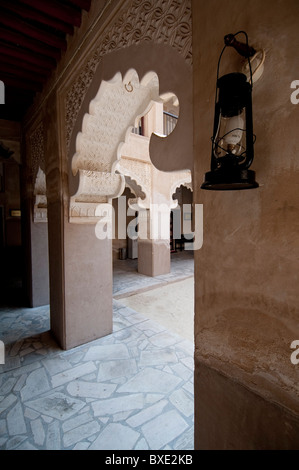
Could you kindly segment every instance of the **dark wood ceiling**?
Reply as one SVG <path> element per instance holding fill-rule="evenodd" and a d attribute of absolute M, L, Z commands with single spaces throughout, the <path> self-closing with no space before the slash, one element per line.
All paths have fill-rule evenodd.
<path fill-rule="evenodd" d="M 36 93 L 41 91 L 45 83 L 56 67 L 62 51 L 66 51 L 67 43 L 67 35 L 72 35 L 75 27 L 80 27 L 83 10 L 89 11 L 91 0 L 0 0 L 0 78 L 5 84 L 5 104 L 0 105 L 0 119 L 7 119 L 17 121 L 21 121 L 32 102 Z"/>

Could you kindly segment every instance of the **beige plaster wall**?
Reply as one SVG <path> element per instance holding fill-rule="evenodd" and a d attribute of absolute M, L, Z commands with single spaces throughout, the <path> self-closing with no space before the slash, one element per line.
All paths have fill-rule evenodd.
<path fill-rule="evenodd" d="M 140 80 L 150 71 L 155 71 L 159 79 L 159 95 L 172 91 L 178 97 L 180 104 L 180 116 L 175 131 L 165 138 L 152 135 L 150 142 L 150 158 L 155 167 L 162 171 L 172 171 L 192 169 L 193 161 L 192 145 L 193 137 L 192 117 L 193 113 L 192 100 L 192 67 L 187 64 L 184 58 L 179 55 L 177 51 L 168 45 L 146 42 L 128 47 L 109 53 L 103 57 L 94 75 L 81 107 L 72 133 L 69 154 L 69 180 L 70 194 L 74 194 L 78 186 L 78 177 L 74 178 L 70 170 L 71 158 L 76 152 L 76 136 L 82 129 L 82 123 L 84 115 L 89 112 L 89 105 L 96 95 L 100 87 L 102 80 L 111 80 L 118 71 L 124 76 L 129 69 L 136 69 Z"/>
<path fill-rule="evenodd" d="M 283 418 L 283 410 L 288 410 L 298 424 L 299 415 L 299 366 L 292 365 L 290 343 L 299 337 L 298 321 L 299 317 L 298 265 L 299 245 L 299 196 L 297 143 L 299 120 L 299 108 L 291 103 L 291 82 L 299 77 L 299 42 L 299 3 L 295 0 L 239 0 L 237 9 L 235 0 L 194 0 L 193 7 L 194 89 L 195 154 L 195 202 L 204 204 L 204 245 L 195 255 L 196 281 L 195 359 L 196 441 L 197 448 L 222 447 L 240 448 L 244 443 L 240 436 L 244 436 L 246 421 L 250 413 L 254 424 L 247 436 L 247 446 L 259 448 L 258 430 L 264 413 L 270 412 L 270 403 L 276 404 L 281 421 L 278 425 L 287 434 L 288 420 Z M 199 189 L 205 172 L 209 170 L 213 124 L 216 70 L 225 34 L 234 33 L 245 29 L 253 46 L 264 48 L 266 52 L 265 73 L 253 88 L 253 108 L 254 130 L 257 137 L 255 148 L 255 159 L 252 167 L 256 172 L 260 188 L 255 190 L 224 192 L 203 191 Z M 205 366 L 217 371 L 266 400 L 259 412 L 255 406 L 255 400 L 252 396 L 249 407 L 237 397 L 235 402 L 223 399 L 220 406 L 216 406 L 226 386 L 224 382 L 212 387 L 210 376 L 201 372 Z M 221 72 L 236 71 L 235 67 L 241 64 L 239 55 L 232 49 L 224 53 Z M 200 426 L 207 434 L 224 420 L 234 422 L 234 433 L 226 426 L 222 437 L 217 433 L 218 439 L 204 439 Z M 204 404 L 200 399 L 200 392 L 205 386 L 212 390 Z M 261 445 L 270 447 L 270 430 Z M 282 443 L 285 448 L 291 445 L 291 438 Z M 208 414 L 204 410 L 204 406 L 209 408 Z"/>
<path fill-rule="evenodd" d="M 192 117 L 191 10 L 189 0 L 160 2 L 148 2 L 146 12 L 142 4 L 129 0 L 112 0 L 108 2 L 94 0 L 89 13 L 84 13 L 82 25 L 68 41 L 68 48 L 42 93 L 36 97 L 34 105 L 26 117 L 25 132 L 39 119 L 43 120 L 45 131 L 45 160 L 47 187 L 49 232 L 51 328 L 62 348 L 69 348 L 107 334 L 111 332 L 112 310 L 112 281 L 111 277 L 112 257 L 112 248 L 105 243 L 99 244 L 94 232 L 94 226 L 74 225 L 69 224 L 69 196 L 75 193 L 78 186 L 78 178 L 74 178 L 70 169 L 77 134 L 81 130 L 83 117 L 88 110 L 90 101 L 95 97 L 102 80 L 109 80 L 118 72 L 125 74 L 129 68 L 135 68 L 141 78 L 149 71 L 154 70 L 159 76 L 161 93 L 173 91 L 181 101 L 179 125 L 182 133 L 173 133 L 170 138 L 156 144 L 160 151 L 153 150 L 157 164 L 169 170 L 173 169 L 188 168 L 192 165 Z M 161 28 L 167 11 L 174 14 L 166 17 L 168 26 Z M 188 152 L 181 135 L 188 136 Z M 107 271 L 106 282 L 102 278 L 102 273 Z M 87 269 L 90 261 L 92 269 Z M 100 312 L 96 305 L 102 306 Z M 97 254 L 92 258 L 94 249 Z"/>

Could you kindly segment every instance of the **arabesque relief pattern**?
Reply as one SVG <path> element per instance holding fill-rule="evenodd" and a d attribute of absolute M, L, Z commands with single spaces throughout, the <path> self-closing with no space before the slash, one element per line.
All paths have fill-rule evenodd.
<path fill-rule="evenodd" d="M 135 201 L 131 201 L 130 203 L 136 203 L 141 208 L 149 208 L 151 200 L 152 184 L 152 164 L 149 162 L 140 161 L 132 158 L 122 157 L 117 167 L 121 174 L 129 177 L 138 183 L 142 189 L 143 193 L 145 194 L 145 198 L 139 198 Z"/>
<path fill-rule="evenodd" d="M 75 195 L 70 197 L 70 223 L 93 223 L 97 220 L 95 214 L 96 204 L 110 203 L 113 197 L 117 197 L 122 193 L 125 187 L 125 180 L 124 175 L 115 173 L 119 165 L 121 154 L 121 148 L 130 134 L 130 129 L 134 124 L 136 116 L 142 115 L 154 100 L 159 100 L 159 82 L 156 73 L 150 72 L 140 81 L 137 72 L 131 68 L 123 78 L 119 72 L 109 82 L 103 81 L 95 99 L 90 102 L 89 114 L 85 114 L 82 126 L 82 131 L 78 134 L 76 142 L 76 152 L 72 160 L 72 169 L 74 176 L 79 172 L 79 186 Z"/>
<path fill-rule="evenodd" d="M 36 128 L 32 133 L 29 138 L 31 165 L 31 170 L 33 184 L 35 184 L 36 179 L 39 167 L 44 168 L 45 157 L 44 152 L 44 129 L 43 122 L 40 122 Z"/>
<path fill-rule="evenodd" d="M 81 72 L 67 93 L 66 100 L 66 135 L 67 149 L 69 148 L 70 140 L 73 129 L 84 98 L 94 76 L 97 67 L 102 57 L 107 53 L 137 44 L 148 41 L 170 45 L 182 55 L 188 64 L 192 66 L 192 31 L 191 0 L 133 0 L 120 17 L 106 33 L 100 43 L 86 63 Z"/>
<path fill-rule="evenodd" d="M 33 215 L 35 223 L 43 222 L 47 222 L 47 207 L 46 184 L 46 177 L 44 172 L 39 166 L 35 182 L 34 189 L 35 202 L 34 207 L 34 213 Z"/>
<path fill-rule="evenodd" d="M 193 191 L 192 177 L 192 174 L 190 170 L 184 170 L 186 171 L 175 172 L 171 172 L 169 175 L 169 200 L 171 200 L 173 195 L 176 191 L 176 189 L 180 187 L 181 185 L 185 186 L 192 191 Z M 178 206 L 177 205 L 178 201 L 173 199 L 173 203 L 171 207 L 173 209 Z"/>
<path fill-rule="evenodd" d="M 46 177 L 44 171 L 45 165 L 44 142 L 44 127 L 43 122 L 40 122 L 29 138 L 30 153 L 31 161 L 31 173 L 33 188 L 34 199 L 33 219 L 35 223 L 43 222 L 47 222 L 47 207 L 46 184 Z"/>

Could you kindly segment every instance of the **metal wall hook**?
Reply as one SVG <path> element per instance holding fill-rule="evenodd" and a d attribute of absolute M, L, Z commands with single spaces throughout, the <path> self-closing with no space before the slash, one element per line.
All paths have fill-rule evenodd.
<path fill-rule="evenodd" d="M 245 43 L 243 43 L 237 40 L 234 34 L 229 34 L 224 37 L 224 41 L 226 46 L 232 47 L 241 55 L 246 58 L 252 57 L 256 52 L 256 50 L 252 47 Z"/>
<path fill-rule="evenodd" d="M 125 84 L 125 87 L 126 91 L 130 93 L 133 92 L 133 88 L 134 90 L 132 83 L 131 85 L 131 81 L 127 84 Z"/>

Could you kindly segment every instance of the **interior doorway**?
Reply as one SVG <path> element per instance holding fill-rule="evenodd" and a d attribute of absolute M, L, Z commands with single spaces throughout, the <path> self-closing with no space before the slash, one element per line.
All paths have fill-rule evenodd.
<path fill-rule="evenodd" d="M 0 200 L 0 254 L 1 258 L 0 269 L 1 275 L 0 298 L 0 305 L 13 305 L 17 306 L 22 304 L 23 300 L 23 251 L 22 242 L 21 213 L 20 180 L 20 164 L 11 157 L 1 162 L 1 177 Z"/>

